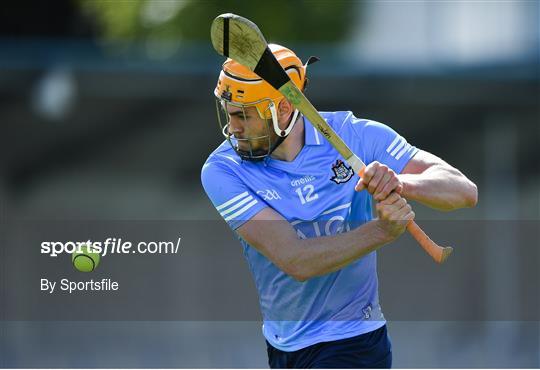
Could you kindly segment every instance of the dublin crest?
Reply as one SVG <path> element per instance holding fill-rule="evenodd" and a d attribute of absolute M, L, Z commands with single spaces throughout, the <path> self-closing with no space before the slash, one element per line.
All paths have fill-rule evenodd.
<path fill-rule="evenodd" d="M 332 166 L 332 171 L 334 172 L 334 176 L 330 179 L 333 181 L 338 184 L 344 183 L 350 180 L 354 174 L 354 172 L 352 168 L 347 166 L 342 160 L 338 159 Z"/>

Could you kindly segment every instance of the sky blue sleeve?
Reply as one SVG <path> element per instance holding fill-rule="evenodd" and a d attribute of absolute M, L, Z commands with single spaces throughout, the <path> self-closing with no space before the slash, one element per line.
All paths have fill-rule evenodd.
<path fill-rule="evenodd" d="M 202 167 L 201 178 L 202 184 L 208 196 L 216 209 L 221 216 L 229 225 L 234 231 L 267 206 L 264 202 L 243 183 L 232 170 L 216 162 L 211 163 L 207 163 Z"/>
<path fill-rule="evenodd" d="M 367 164 L 376 161 L 385 164 L 397 173 L 401 173 L 403 169 L 409 161 L 419 150 L 407 142 L 405 138 L 400 135 L 390 127 L 379 122 L 367 120 L 361 120 L 354 118 L 352 122 L 360 131 L 362 151 Z"/>

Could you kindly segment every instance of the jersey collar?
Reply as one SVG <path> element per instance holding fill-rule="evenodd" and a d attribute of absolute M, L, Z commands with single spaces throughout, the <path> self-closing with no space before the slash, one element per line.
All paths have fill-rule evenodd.
<path fill-rule="evenodd" d="M 304 121 L 305 141 L 305 145 L 307 146 L 318 145 L 322 145 L 324 139 L 322 136 L 315 128 L 308 119 L 304 116 Z"/>

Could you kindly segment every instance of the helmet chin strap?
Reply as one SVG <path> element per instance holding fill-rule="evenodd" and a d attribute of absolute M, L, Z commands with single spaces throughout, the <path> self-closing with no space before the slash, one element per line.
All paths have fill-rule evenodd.
<path fill-rule="evenodd" d="M 277 148 L 286 138 L 289 134 L 293 128 L 296 122 L 300 112 L 296 108 L 293 114 L 292 118 L 288 126 L 285 130 L 281 130 L 278 125 L 277 112 L 275 106 L 272 101 L 269 106 L 271 112 L 274 131 L 278 137 L 278 138 L 274 144 L 270 149 L 268 155 L 272 154 Z"/>
<path fill-rule="evenodd" d="M 275 132 L 277 136 L 278 136 L 282 138 L 286 138 L 293 128 L 297 120 L 299 113 L 298 109 L 295 109 L 292 118 L 288 127 L 284 130 L 280 129 L 278 124 L 277 111 L 274 103 L 272 101 L 269 105 L 269 107 L 271 112 L 274 132 Z"/>

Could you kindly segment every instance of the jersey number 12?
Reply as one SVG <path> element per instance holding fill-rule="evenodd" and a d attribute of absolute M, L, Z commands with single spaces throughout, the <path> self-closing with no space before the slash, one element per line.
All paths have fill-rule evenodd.
<path fill-rule="evenodd" d="M 313 192 L 315 191 L 314 186 L 310 184 L 308 184 L 302 188 L 298 188 L 295 190 L 299 197 L 302 205 L 317 199 L 318 198 L 318 194 Z M 305 196 L 304 198 L 304 194 L 305 192 Z"/>

